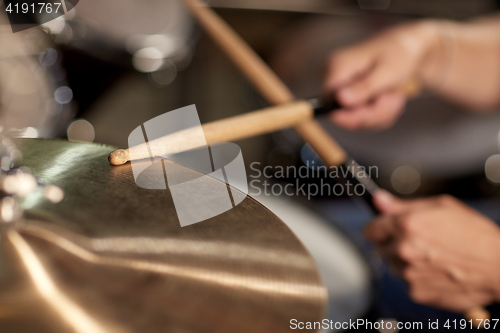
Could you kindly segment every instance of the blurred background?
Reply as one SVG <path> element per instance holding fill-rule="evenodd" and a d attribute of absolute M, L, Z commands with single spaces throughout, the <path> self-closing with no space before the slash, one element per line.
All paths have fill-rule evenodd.
<path fill-rule="evenodd" d="M 38 28 L 33 28 L 13 34 L 6 17 L 0 17 L 0 110 L 3 126 L 16 136 L 62 138 L 126 147 L 129 133 L 140 124 L 158 115 L 191 104 L 196 104 L 202 123 L 236 115 L 267 106 L 265 102 L 227 58 L 196 24 L 178 0 L 81 0 L 76 8 Z M 425 92 L 420 97 L 409 102 L 405 113 L 393 128 L 382 132 L 349 132 L 335 127 L 323 119 L 322 123 L 353 157 L 364 166 L 378 166 L 378 183 L 399 196 L 410 197 L 447 193 L 457 196 L 495 220 L 500 220 L 498 200 L 500 177 L 500 114 L 474 114 Z M 334 50 L 364 39 L 388 27 L 405 21 L 431 17 L 460 20 L 467 20 L 500 10 L 500 1 L 486 0 L 358 0 L 210 0 L 210 4 L 271 66 L 299 98 L 315 96 L 321 92 L 322 72 L 326 57 Z M 457 316 L 414 304 L 407 298 L 403 283 L 390 275 L 363 239 L 360 231 L 371 214 L 362 203 L 350 197 L 329 198 L 318 196 L 309 201 L 299 198 L 260 198 L 264 203 L 296 231 L 315 257 L 330 292 L 330 316 L 344 317 L 393 318 L 407 320 Z M 321 163 L 313 151 L 291 129 L 238 142 L 246 163 L 260 162 L 262 166 L 300 166 L 312 161 Z M 314 235 L 329 233 L 333 233 L 319 245 L 314 246 Z M 304 229 L 304 222 L 318 221 L 313 233 Z M 295 183 L 295 179 L 279 179 L 278 181 Z M 330 249 L 328 243 L 343 244 Z M 319 179 L 305 179 L 304 182 L 319 182 Z M 342 290 L 350 290 L 349 295 L 342 295 Z"/>

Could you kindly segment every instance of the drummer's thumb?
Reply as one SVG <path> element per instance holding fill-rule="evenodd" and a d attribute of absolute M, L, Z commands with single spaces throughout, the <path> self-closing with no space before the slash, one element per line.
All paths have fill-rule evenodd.
<path fill-rule="evenodd" d="M 394 196 L 390 193 L 384 190 L 378 190 L 373 197 L 373 202 L 375 206 L 380 213 L 384 215 L 388 215 L 399 214 L 408 209 L 408 205 L 405 201 Z"/>

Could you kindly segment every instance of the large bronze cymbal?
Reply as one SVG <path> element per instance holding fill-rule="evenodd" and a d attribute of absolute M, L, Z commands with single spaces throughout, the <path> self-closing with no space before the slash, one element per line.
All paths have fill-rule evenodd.
<path fill-rule="evenodd" d="M 102 332 L 175 333 L 208 332 L 226 333 L 243 332 L 290 332 L 290 320 L 307 321 L 321 321 L 327 296 L 313 260 L 294 234 L 272 213 L 249 196 L 238 206 L 214 218 L 181 228 L 173 204 L 169 190 L 149 190 L 140 188 L 135 184 L 130 164 L 116 167 L 109 165 L 107 157 L 114 148 L 102 145 L 38 139 L 17 139 L 16 143 L 23 154 L 22 164 L 30 168 L 40 183 L 57 185 L 66 193 L 62 202 L 54 204 L 44 199 L 40 193 L 32 193 L 23 202 L 26 219 L 10 230 L 3 231 L 0 241 L 0 332 L 33 333 L 58 332 L 98 333 Z"/>

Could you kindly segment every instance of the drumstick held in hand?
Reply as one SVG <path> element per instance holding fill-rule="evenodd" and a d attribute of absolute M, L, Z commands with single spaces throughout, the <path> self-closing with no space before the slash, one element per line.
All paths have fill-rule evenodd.
<path fill-rule="evenodd" d="M 297 126 L 311 119 L 315 116 L 330 112 L 341 107 L 336 101 L 325 103 L 317 98 L 306 100 L 301 100 L 283 104 L 204 124 L 202 128 L 207 142 L 216 142 L 233 141 L 267 133 L 290 127 Z M 153 151 L 166 156 L 198 147 L 192 145 L 199 140 L 190 140 L 194 137 L 197 138 L 198 130 L 185 129 L 148 142 L 150 147 L 154 147 Z M 127 149 L 121 149 L 110 153 L 109 162 L 114 165 L 121 165 L 131 160 Z M 330 149 L 333 143 L 327 146 L 322 144 L 323 140 L 333 141 L 329 135 L 326 137 L 320 133 L 314 137 L 318 142 L 315 146 L 320 149 Z M 138 150 L 133 159 L 150 158 L 148 149 Z M 399 89 L 408 96 L 414 92 L 413 87 L 408 84 Z M 322 128 L 313 128 L 309 131 L 324 132 Z M 343 162 L 344 156 L 338 154 L 339 163 Z M 317 125 L 308 124 L 308 128 Z M 337 147 L 337 151 L 341 151 L 341 147 Z M 144 155 L 137 154 L 142 151 Z"/>

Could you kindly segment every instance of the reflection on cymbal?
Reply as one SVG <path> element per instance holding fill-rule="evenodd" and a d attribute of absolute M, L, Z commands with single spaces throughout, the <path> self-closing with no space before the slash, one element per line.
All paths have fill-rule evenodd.
<path fill-rule="evenodd" d="M 58 289 L 41 262 L 37 257 L 33 250 L 29 245 L 17 231 L 11 230 L 7 232 L 7 238 L 16 250 L 21 260 L 24 264 L 42 298 L 77 332 L 86 333 L 104 333 L 109 330 L 104 328 L 62 292 Z"/>
<path fill-rule="evenodd" d="M 177 266 L 152 261 L 100 256 L 83 248 L 72 242 L 67 238 L 61 236 L 44 228 L 31 225 L 21 226 L 22 233 L 31 235 L 47 241 L 86 262 L 97 265 L 112 266 L 148 272 L 171 275 L 186 279 L 202 282 L 210 283 L 236 289 L 242 288 L 257 292 L 273 292 L 290 296 L 313 297 L 319 292 L 321 292 L 321 287 L 298 283 L 293 283 L 283 282 L 279 289 L 276 289 L 275 281 L 263 279 L 257 276 L 251 278 L 253 283 L 248 283 L 249 276 L 243 276 L 235 274 L 226 274 L 223 276 L 218 276 L 214 275 L 212 270 L 189 267 Z M 132 247 L 127 252 L 132 254 L 142 252 Z M 134 245 L 134 238 L 131 237 L 126 244 L 130 247 L 130 245 Z M 225 260 L 229 259 L 223 251 L 217 251 Z M 204 255 L 198 250 L 205 251 L 200 248 L 191 255 Z M 140 238 L 143 240 L 156 242 L 152 244 L 158 244 L 158 242 L 151 238 L 150 239 Z M 245 260 L 244 255 L 235 255 L 240 260 Z M 241 254 L 249 253 L 244 248 Z M 9 238 L 19 237 L 17 233 Z M 294 266 L 293 260 L 288 264 Z"/>
<path fill-rule="evenodd" d="M 0 331 L 41 332 L 289 332 L 289 320 L 318 321 L 322 317 L 326 294 L 312 259 L 291 231 L 273 214 L 249 196 L 237 207 L 207 221 L 181 228 L 177 219 L 169 190 L 145 190 L 135 185 L 130 165 L 111 167 L 106 158 L 114 147 L 61 141 L 21 139 L 16 142 L 23 153 L 23 164 L 29 167 L 41 183 L 50 183 L 61 187 L 65 193 L 64 201 L 55 205 L 35 194 L 24 201 L 27 221 L 19 226 L 18 231 L 9 231 L 1 246 L 2 266 L 7 268 L 0 278 Z M 6 307 L 13 312 L 5 312 L 6 319 L 2 319 L 2 310 Z"/>

